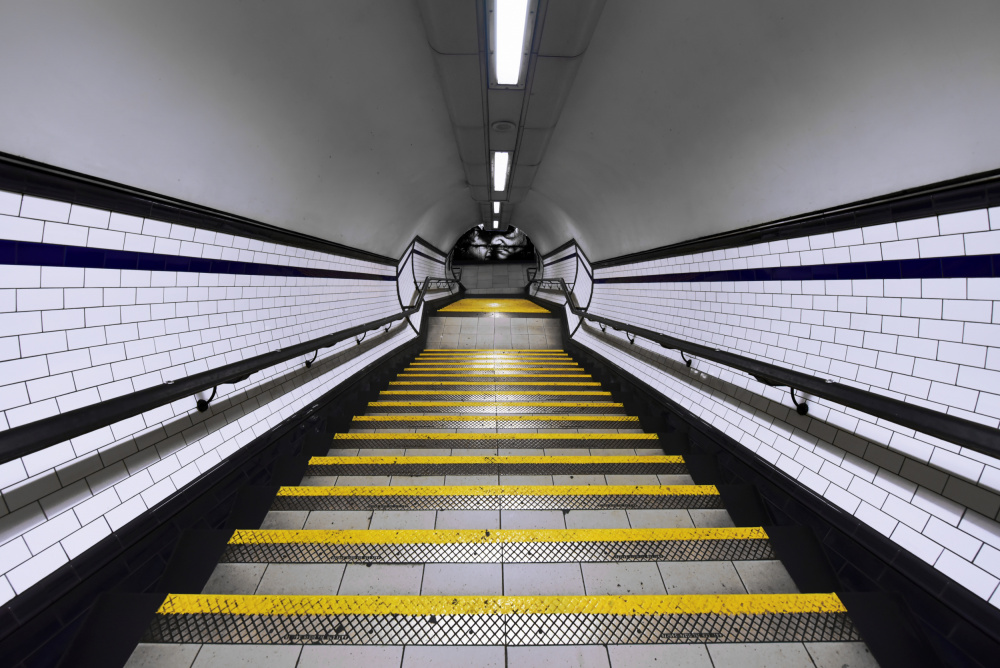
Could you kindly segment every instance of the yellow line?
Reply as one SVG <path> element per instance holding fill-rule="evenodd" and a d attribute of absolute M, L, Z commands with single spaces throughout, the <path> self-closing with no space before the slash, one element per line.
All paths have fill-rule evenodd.
<path fill-rule="evenodd" d="M 623 408 L 623 403 L 605 402 L 577 402 L 515 401 L 511 402 L 505 401 L 372 401 L 367 405 L 372 408 L 387 407 L 419 407 L 423 406 L 434 407 L 495 407 L 499 406 L 526 407 L 597 408 Z"/>
<path fill-rule="evenodd" d="M 716 496 L 720 493 L 714 485 L 615 485 L 565 486 L 559 485 L 537 486 L 486 485 L 476 486 L 441 486 L 284 486 L 279 488 L 276 496 L 291 497 L 332 497 L 345 496 L 368 497 L 403 496 L 436 497 L 447 496 L 493 496 L 506 497 L 529 496 Z"/>
<path fill-rule="evenodd" d="M 430 465 L 479 464 L 513 465 L 518 464 L 594 464 L 684 464 L 683 456 L 650 455 L 645 456 L 522 456 L 490 455 L 492 456 L 362 456 L 340 457 L 321 456 L 313 457 L 308 461 L 310 466 L 348 465 L 352 466 L 373 465 L 413 465 L 426 464 Z"/>
<path fill-rule="evenodd" d="M 676 596 L 360 596 L 211 595 L 198 594 L 172 594 L 167 596 L 157 614 L 304 615 L 484 615 L 569 614 L 632 616 L 647 615 L 683 615 L 712 614 L 729 616 L 810 613 L 847 613 L 846 608 L 835 594 L 684 595 Z"/>
<path fill-rule="evenodd" d="M 610 397 L 612 393 L 605 391 L 586 391 L 582 390 L 578 391 L 566 390 L 535 391 L 513 390 L 497 390 L 489 393 L 502 394 L 512 394 L 533 396 L 540 395 L 554 395 L 561 396 L 565 395 L 574 396 L 605 396 Z M 384 395 L 451 395 L 463 393 L 461 390 L 382 390 L 379 394 Z"/>
<path fill-rule="evenodd" d="M 575 416 L 526 415 L 481 416 L 430 415 L 425 416 L 399 415 L 395 416 L 377 415 L 372 416 L 360 415 L 352 417 L 353 422 L 363 422 L 436 421 L 447 421 L 462 422 L 481 421 L 485 419 L 534 421 L 543 422 L 564 421 L 568 419 L 598 422 L 639 422 L 637 416 L 616 416 L 588 415 L 587 414 Z"/>
<path fill-rule="evenodd" d="M 507 371 L 496 371 L 491 373 L 452 373 L 448 374 L 436 373 L 409 373 L 403 372 L 398 374 L 398 378 L 416 378 L 420 377 L 435 378 L 487 377 L 502 378 L 591 378 L 590 374 L 549 374 L 527 373 L 511 373 Z M 424 369 L 420 371 L 432 371 L 429 369 Z"/>
<path fill-rule="evenodd" d="M 502 372 L 515 371 L 558 372 L 565 373 L 577 370 L 583 371 L 583 368 L 577 366 L 568 368 L 558 367 L 549 368 L 544 366 L 505 365 L 469 365 L 448 367 L 448 366 L 433 365 L 425 367 L 412 366 L 405 368 L 405 371 L 414 371 L 418 372 L 435 371 L 484 371 L 493 370 Z"/>
<path fill-rule="evenodd" d="M 598 433 L 594 434 L 586 433 L 336 433 L 333 440 L 497 440 L 616 440 L 658 440 L 658 436 L 654 433 L 634 433 L 616 434 Z"/>
<path fill-rule="evenodd" d="M 425 349 L 424 352 L 448 352 L 452 353 L 463 352 L 481 352 L 504 353 L 545 353 L 566 352 L 560 349 Z"/>
<path fill-rule="evenodd" d="M 448 385 L 469 386 L 492 387 L 498 385 L 513 385 L 535 387 L 600 387 L 600 383 L 595 381 L 589 382 L 561 382 L 563 381 L 549 382 L 513 381 L 453 381 L 449 382 L 443 381 L 390 381 L 389 385 L 404 386 L 418 385 L 425 386 L 443 386 Z M 498 391 L 514 391 L 512 390 L 495 390 Z"/>
<path fill-rule="evenodd" d="M 253 544 L 317 544 L 350 545 L 386 544 L 396 545 L 415 544 L 490 544 L 665 541 L 752 540 L 767 540 L 768 536 L 762 527 L 736 528 L 631 529 L 527 530 L 237 530 L 229 540 L 230 545 Z"/>
<path fill-rule="evenodd" d="M 579 363 L 568 361 L 544 360 L 540 360 L 535 363 L 525 360 L 510 361 L 472 360 L 416 360 L 410 364 L 417 366 L 455 366 L 459 365 L 474 366 L 543 366 L 547 365 L 556 366 L 568 366 L 579 367 Z"/>

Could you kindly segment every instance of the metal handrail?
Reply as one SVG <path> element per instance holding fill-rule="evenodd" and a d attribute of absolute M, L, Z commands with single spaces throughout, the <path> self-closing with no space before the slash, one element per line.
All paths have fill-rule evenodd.
<path fill-rule="evenodd" d="M 5 463 L 164 405 L 212 389 L 212 395 L 207 399 L 196 400 L 196 407 L 203 411 L 207 409 L 219 386 L 241 382 L 257 371 L 315 352 L 313 359 L 303 361 L 307 367 L 311 366 L 320 350 L 352 338 L 360 344 L 367 332 L 383 328 L 387 330 L 392 323 L 419 312 L 427 292 L 434 285 L 459 283 L 453 279 L 426 277 L 413 305 L 403 309 L 400 313 L 214 369 L 171 381 L 126 395 L 104 401 L 0 432 L 0 463 Z"/>
<path fill-rule="evenodd" d="M 808 413 L 808 403 L 796 399 L 795 392 L 804 393 L 831 401 L 970 449 L 1000 459 L 1000 431 L 981 424 L 843 384 L 745 357 L 734 353 L 677 338 L 648 329 L 593 315 L 576 305 L 564 279 L 537 279 L 531 282 L 547 289 L 554 286 L 562 290 L 567 300 L 566 304 L 577 317 L 599 324 L 603 331 L 608 327 L 625 333 L 631 345 L 637 336 L 657 343 L 662 347 L 679 351 L 687 364 L 692 365 L 684 354 L 709 360 L 747 373 L 766 385 L 789 388 L 798 413 L 804 415 Z"/>

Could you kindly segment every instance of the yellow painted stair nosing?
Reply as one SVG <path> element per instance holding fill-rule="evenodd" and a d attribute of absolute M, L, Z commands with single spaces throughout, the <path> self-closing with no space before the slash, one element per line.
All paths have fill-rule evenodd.
<path fill-rule="evenodd" d="M 670 541 L 747 540 L 765 540 L 769 538 L 762 527 L 722 528 L 620 529 L 487 530 L 236 530 L 229 541 L 229 545 L 278 544 L 340 544 L 349 545 L 384 544 L 480 544 Z"/>
<path fill-rule="evenodd" d="M 633 422 L 638 424 L 638 418 L 634 416 L 614 416 L 581 414 L 576 416 L 520 415 L 490 416 L 486 415 L 415 415 L 359 415 L 353 416 L 352 420 L 356 422 L 416 421 L 447 421 L 462 422 L 479 421 L 489 419 L 509 421 L 516 420 L 545 422 L 550 421 L 563 421 L 569 419 L 597 422 Z"/>
<path fill-rule="evenodd" d="M 610 485 L 576 486 L 551 485 L 547 486 L 491 485 L 462 486 L 441 485 L 435 486 L 281 486 L 276 495 L 280 497 L 325 497 L 354 496 L 358 497 L 411 496 L 436 497 L 445 496 L 494 496 L 507 497 L 530 496 L 718 496 L 719 492 L 714 485 Z"/>
<path fill-rule="evenodd" d="M 385 407 L 419 407 L 423 406 L 436 407 L 482 407 L 501 406 L 524 407 L 550 407 L 573 408 L 623 408 L 623 403 L 607 402 L 575 402 L 541 401 L 536 402 L 528 401 L 395 401 L 371 401 L 367 405 L 372 408 Z"/>
<path fill-rule="evenodd" d="M 169 594 L 156 612 L 160 615 L 208 614 L 253 615 L 382 615 L 391 614 L 413 616 L 444 615 L 477 615 L 570 614 L 634 616 L 645 615 L 693 615 L 708 614 L 732 616 L 747 615 L 820 613 L 846 613 L 847 609 L 836 595 L 832 594 L 780 594 L 629 596 L 325 596 Z"/>
<path fill-rule="evenodd" d="M 646 440 L 655 441 L 659 440 L 656 433 L 628 433 L 624 434 L 592 433 L 494 433 L 336 433 L 333 440 L 448 440 L 582 440 Z"/>
<path fill-rule="evenodd" d="M 534 456 L 499 455 L 477 456 L 454 456 L 318 456 L 310 458 L 309 466 L 356 465 L 410 465 L 491 464 L 504 465 L 527 464 L 629 464 L 684 464 L 683 456 L 658 455 L 638 456 L 633 455 L 625 456 L 552 456 L 548 455 Z"/>

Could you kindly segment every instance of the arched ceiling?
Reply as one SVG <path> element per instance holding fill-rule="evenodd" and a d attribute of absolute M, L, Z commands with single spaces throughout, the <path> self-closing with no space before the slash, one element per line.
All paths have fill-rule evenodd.
<path fill-rule="evenodd" d="M 544 100 L 548 123 L 523 158 L 503 221 L 522 227 L 544 253 L 573 236 L 597 260 L 1000 167 L 1000 39 L 1000 2 L 899 0 L 829 2 L 808 0 L 538 0 L 540 24 L 534 54 L 547 61 L 524 100 Z M 446 249 L 485 213 L 468 167 L 492 140 L 454 124 L 460 97 L 483 99 L 483 128 L 492 121 L 484 88 L 449 84 L 441 58 L 445 45 L 464 55 L 467 44 L 457 33 L 483 27 L 480 0 L 288 0 L 278 3 L 231 0 L 4 0 L 0 5 L 0 151 L 134 186 L 385 255 L 398 256 L 415 233 Z M 464 10 L 441 13 L 440 25 L 427 18 L 438 2 Z M 521 108 L 521 128 L 531 129 L 531 103 Z M 561 58 L 581 53 L 570 67 L 560 70 Z"/>
<path fill-rule="evenodd" d="M 380 254 L 398 257 L 416 233 L 429 239 L 443 238 L 443 221 L 455 221 L 452 241 L 478 217 L 469 194 L 418 9 L 411 0 L 385 0 L 248 2 L 239 0 L 4 0 L 0 5 L 0 151 L 160 193 Z"/>
<path fill-rule="evenodd" d="M 1000 167 L 1000 38 L 1000 3 L 993 1 L 950 3 L 931 0 L 852 0 L 840 2 L 792 0 L 716 1 L 608 0 L 527 198 L 515 211 L 514 223 L 526 228 L 543 252 L 574 236 L 595 261 Z"/>

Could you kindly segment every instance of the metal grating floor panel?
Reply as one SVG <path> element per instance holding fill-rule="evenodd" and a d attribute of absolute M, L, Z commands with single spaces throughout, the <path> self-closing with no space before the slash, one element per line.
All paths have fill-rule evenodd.
<path fill-rule="evenodd" d="M 721 529 L 658 529 L 642 530 L 620 529 L 593 530 L 477 531 L 236 531 L 220 561 L 224 563 L 367 563 L 403 564 L 436 563 L 541 563 L 685 561 L 733 561 L 771 559 L 776 558 L 765 533 L 761 528 L 725 528 Z"/>
<path fill-rule="evenodd" d="M 335 448 L 403 448 L 407 449 L 428 448 L 499 448 L 516 449 L 577 448 L 655 448 L 661 447 L 655 434 L 540 434 L 531 433 L 515 434 L 477 433 L 376 434 L 364 433 L 336 434 L 330 445 Z"/>
<path fill-rule="evenodd" d="M 611 456 L 579 457 L 539 456 L 531 457 L 497 456 L 464 457 L 460 456 L 412 457 L 315 457 L 310 460 L 305 476 L 419 476 L 496 475 L 673 475 L 689 473 L 682 458 L 670 456 L 616 457 Z"/>
<path fill-rule="evenodd" d="M 575 417 L 571 416 L 473 416 L 437 415 L 427 416 L 410 415 L 404 416 L 367 416 L 355 416 L 352 420 L 352 426 L 356 428 L 381 429 L 581 429 L 637 429 L 641 426 L 635 416 L 606 416 L 600 415 Z"/>
<path fill-rule="evenodd" d="M 376 487 L 281 487 L 271 506 L 271 510 L 297 510 L 320 511 L 355 510 L 597 510 L 620 509 L 702 509 L 723 508 L 721 498 L 714 486 L 681 485 L 675 486 L 606 486 L 474 486 Z"/>

